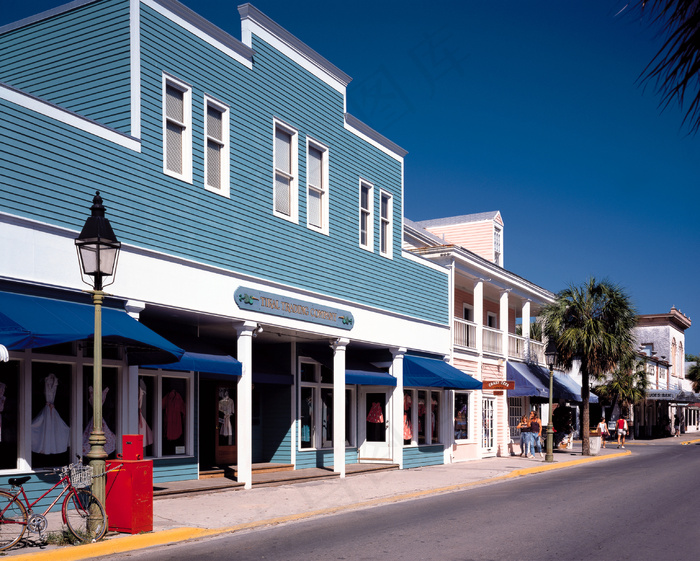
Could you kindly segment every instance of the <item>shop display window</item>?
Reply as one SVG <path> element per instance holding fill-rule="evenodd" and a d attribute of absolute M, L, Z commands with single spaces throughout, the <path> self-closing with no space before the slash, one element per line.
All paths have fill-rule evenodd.
<path fill-rule="evenodd" d="M 424 389 L 417 392 L 418 399 L 417 401 L 418 425 L 417 423 L 418 430 L 417 434 L 418 438 L 418 445 L 426 444 L 427 420 L 427 414 L 428 410 L 427 405 L 427 393 Z"/>
<path fill-rule="evenodd" d="M 139 410 L 138 417 L 138 433 L 143 436 L 144 457 L 150 456 L 154 456 L 154 435 L 153 430 L 155 417 L 154 410 L 155 383 L 157 379 L 153 376 L 139 376 L 138 401 L 138 406 Z"/>
<path fill-rule="evenodd" d="M 188 395 L 188 384 L 186 379 L 162 376 L 162 397 L 161 442 L 163 456 L 182 455 L 186 454 L 186 441 L 188 425 L 187 411 Z"/>
<path fill-rule="evenodd" d="M 31 435 L 32 465 L 34 469 L 68 465 L 75 457 L 71 450 L 70 425 L 72 417 L 71 399 L 72 391 L 72 365 L 46 362 L 32 362 L 32 412 Z"/>
<path fill-rule="evenodd" d="M 301 394 L 300 415 L 301 419 L 300 428 L 301 432 L 300 437 L 300 447 L 303 449 L 314 448 L 314 430 L 315 426 L 314 419 L 314 388 L 310 387 L 301 387 Z"/>
<path fill-rule="evenodd" d="M 431 443 L 438 443 L 441 441 L 440 426 L 440 393 L 433 390 L 430 394 L 430 407 L 431 429 Z"/>
<path fill-rule="evenodd" d="M 118 372 L 117 367 L 102 367 L 102 429 L 105 435 L 106 441 L 104 449 L 110 459 L 115 458 L 118 438 L 115 432 L 119 426 L 117 420 Z M 93 367 L 86 365 L 83 369 L 83 412 L 82 455 L 86 456 L 90 450 L 89 436 L 93 428 L 93 401 L 95 397 L 92 390 L 93 380 Z"/>
<path fill-rule="evenodd" d="M 403 430 L 404 445 L 411 445 L 413 438 L 413 392 L 410 390 L 404 390 L 404 407 Z"/>
<path fill-rule="evenodd" d="M 454 413 L 454 436 L 455 440 L 465 440 L 470 438 L 469 416 L 470 404 L 470 394 L 462 392 L 455 392 Z"/>
<path fill-rule="evenodd" d="M 16 469 L 18 461 L 18 426 L 20 362 L 13 360 L 5 363 L 0 361 L 0 469 Z"/>

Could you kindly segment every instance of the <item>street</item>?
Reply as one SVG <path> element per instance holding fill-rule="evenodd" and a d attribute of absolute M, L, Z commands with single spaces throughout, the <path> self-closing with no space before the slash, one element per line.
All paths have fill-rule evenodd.
<path fill-rule="evenodd" d="M 371 559 L 520 560 L 650 560 L 695 558 L 697 554 L 697 506 L 694 498 L 700 483 L 700 447 L 696 445 L 667 447 L 633 445 L 631 456 L 511 480 L 457 492 L 224 536 L 110 557 L 114 561 L 123 559 L 157 561 L 199 558 L 247 560 Z"/>

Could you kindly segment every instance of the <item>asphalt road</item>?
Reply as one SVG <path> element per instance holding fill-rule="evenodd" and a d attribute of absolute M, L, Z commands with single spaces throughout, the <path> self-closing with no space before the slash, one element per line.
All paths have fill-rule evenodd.
<path fill-rule="evenodd" d="M 240 533 L 110 557 L 114 561 L 127 559 L 152 561 L 205 559 L 210 560 L 406 560 L 546 560 L 656 561 L 697 559 L 700 554 L 697 495 L 700 489 L 700 445 L 667 447 L 634 446 L 632 456 L 510 480 L 472 489 Z"/>

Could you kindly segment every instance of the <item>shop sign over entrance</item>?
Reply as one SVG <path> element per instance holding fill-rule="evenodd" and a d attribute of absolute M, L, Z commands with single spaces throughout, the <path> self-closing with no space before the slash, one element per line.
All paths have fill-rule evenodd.
<path fill-rule="evenodd" d="M 238 287 L 234 293 L 235 302 L 241 310 L 247 310 L 335 327 L 346 330 L 353 329 L 354 319 L 350 312 L 328 307 L 305 301 L 286 297 L 245 287 Z"/>

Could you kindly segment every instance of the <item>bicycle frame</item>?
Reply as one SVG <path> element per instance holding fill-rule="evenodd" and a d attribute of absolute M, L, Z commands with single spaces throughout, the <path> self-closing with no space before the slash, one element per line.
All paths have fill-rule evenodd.
<path fill-rule="evenodd" d="M 9 503 L 7 508 L 5 510 L 16 501 L 21 503 L 23 501 L 29 514 L 33 513 L 33 507 L 66 480 L 68 480 L 68 484 L 64 488 L 41 515 L 46 516 L 66 493 L 70 493 L 74 488 L 70 480 L 70 476 L 66 473 L 59 481 L 33 502 L 29 503 L 26 493 L 24 490 L 23 486 L 19 486 L 18 491 L 13 496 L 13 501 Z M 65 518 L 62 513 L 63 522 L 66 522 Z M 20 499 L 20 493 L 22 496 Z"/>

